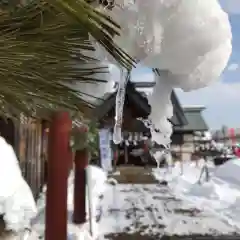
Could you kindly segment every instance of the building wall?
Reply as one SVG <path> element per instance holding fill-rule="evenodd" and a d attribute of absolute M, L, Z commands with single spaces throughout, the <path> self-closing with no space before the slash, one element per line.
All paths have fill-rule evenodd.
<path fill-rule="evenodd" d="M 222 143 L 227 145 L 231 145 L 233 143 L 232 139 L 228 138 L 230 137 L 227 137 L 223 138 L 219 138 L 215 140 L 219 143 Z M 240 136 L 239 135 L 235 137 L 235 139 L 236 143 L 240 143 Z"/>
<path fill-rule="evenodd" d="M 13 148 L 19 161 L 20 168 L 25 179 L 29 185 L 35 197 L 37 197 L 39 192 L 45 181 L 45 177 L 44 176 L 45 172 L 44 165 L 45 167 L 44 151 L 47 152 L 46 146 L 43 146 L 43 130 L 42 121 L 34 119 L 28 118 L 21 114 L 19 122 L 14 122 L 9 119 L 4 119 L 0 118 L 0 134 Z"/>
<path fill-rule="evenodd" d="M 175 143 L 171 144 L 171 149 L 176 152 L 180 159 L 178 160 L 180 160 L 186 161 L 191 160 L 193 151 L 195 150 L 194 137 L 193 133 L 182 133 L 183 137 L 183 143 L 181 144 L 177 144 Z"/>
<path fill-rule="evenodd" d="M 182 147 L 182 160 L 187 160 L 185 161 L 191 160 L 192 154 L 193 153 L 195 149 L 194 148 L 194 137 L 193 133 L 186 133 L 188 134 L 184 134 L 184 143 Z"/>
<path fill-rule="evenodd" d="M 231 134 L 231 133 L 230 129 L 224 126 L 223 125 L 222 129 L 215 131 L 212 132 L 213 139 L 217 142 L 222 143 L 229 145 L 231 145 L 233 142 L 232 138 L 234 138 L 235 143 L 236 142 L 240 142 L 240 128 L 237 128 L 232 131 L 234 131 L 233 134 Z M 232 136 L 230 135 L 234 135 Z"/>
<path fill-rule="evenodd" d="M 46 147 L 43 143 L 43 128 L 42 121 L 28 118 L 22 115 L 20 119 L 20 122 L 18 130 L 19 131 L 18 148 L 17 150 L 19 162 L 23 175 L 25 179 L 29 185 L 35 197 L 37 197 L 39 192 L 45 181 L 45 166 L 46 156 L 43 155 L 46 151 Z"/>

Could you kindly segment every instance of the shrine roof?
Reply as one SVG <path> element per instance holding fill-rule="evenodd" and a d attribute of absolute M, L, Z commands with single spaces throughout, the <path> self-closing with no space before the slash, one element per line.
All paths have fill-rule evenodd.
<path fill-rule="evenodd" d="M 148 101 L 146 97 L 136 90 L 133 83 L 128 81 L 126 89 L 126 94 L 125 99 L 128 100 L 129 104 L 134 107 L 138 109 L 141 113 L 139 117 L 141 117 L 145 118 L 149 115 L 151 111 L 151 107 L 148 103 Z M 95 110 L 95 115 L 98 120 L 99 120 L 105 117 L 111 110 L 115 109 L 115 106 L 117 91 L 113 91 L 115 92 L 105 94 L 98 105 Z"/>
<path fill-rule="evenodd" d="M 130 82 L 127 84 L 126 93 L 126 99 L 130 99 L 131 105 L 135 105 L 133 107 L 137 108 L 141 111 L 142 118 L 147 118 L 151 111 L 151 107 L 148 103 L 148 100 L 146 94 L 144 94 L 140 91 L 135 88 L 140 84 L 136 83 Z M 115 91 L 110 93 L 106 93 L 99 102 L 94 112 L 95 117 L 98 121 L 99 120 L 103 119 L 107 114 L 115 108 L 116 97 L 117 91 Z M 188 122 L 185 116 L 184 112 L 176 94 L 174 90 L 173 89 L 171 96 L 171 101 L 173 105 L 173 117 L 169 120 L 173 125 L 174 126 L 182 126 L 187 125 Z M 141 86 L 146 87 L 143 83 Z M 152 84 L 151 82 L 151 86 L 155 86 Z"/>

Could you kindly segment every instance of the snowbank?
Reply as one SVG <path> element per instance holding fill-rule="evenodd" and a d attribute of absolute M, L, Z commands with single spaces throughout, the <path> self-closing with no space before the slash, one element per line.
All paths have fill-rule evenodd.
<path fill-rule="evenodd" d="M 154 170 L 153 173 L 156 178 L 160 180 L 166 179 L 172 192 L 179 198 L 194 204 L 198 208 L 210 212 L 220 218 L 228 224 L 234 227 L 239 233 L 240 229 L 240 159 L 235 159 L 227 162 L 221 166 L 216 168 L 210 165 L 209 168 L 211 177 L 210 181 L 199 184 L 198 180 L 201 172 L 201 167 L 196 167 L 195 163 L 185 163 L 183 167 L 183 173 L 181 176 L 181 169 L 178 165 L 173 168 L 171 172 L 162 170 Z M 199 165 L 202 166 L 203 162 Z"/>
<path fill-rule="evenodd" d="M 23 229 L 30 226 L 30 220 L 36 215 L 37 211 L 36 205 L 31 191 L 28 185 L 22 176 L 20 168 L 14 151 L 11 145 L 7 144 L 4 138 L 0 137 L 0 193 L 0 214 L 4 214 L 4 219 L 8 229 L 13 230 L 17 232 Z"/>
<path fill-rule="evenodd" d="M 240 159 L 233 159 L 226 162 L 226 163 L 218 167 L 219 168 L 215 171 L 214 176 L 215 177 L 227 182 L 227 183 L 237 185 L 239 188 L 240 190 Z"/>

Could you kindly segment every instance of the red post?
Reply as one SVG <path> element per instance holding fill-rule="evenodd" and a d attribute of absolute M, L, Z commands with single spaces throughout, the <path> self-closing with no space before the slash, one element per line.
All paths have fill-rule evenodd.
<path fill-rule="evenodd" d="M 46 220 L 45 239 L 48 240 L 67 240 L 67 184 L 69 169 L 70 155 L 69 140 L 72 123 L 68 112 L 59 112 L 54 114 L 50 127 L 48 147 L 49 147 L 48 162 L 47 192 L 46 195 Z"/>
<path fill-rule="evenodd" d="M 232 145 L 235 145 L 236 143 L 236 138 L 235 129 L 234 128 L 230 128 L 229 131 L 229 137 L 232 143 Z"/>
<path fill-rule="evenodd" d="M 75 156 L 75 168 L 74 189 L 74 203 L 73 222 L 76 224 L 81 224 L 86 222 L 86 171 L 85 167 L 86 168 L 88 164 L 88 157 L 89 157 L 87 148 L 85 148 L 81 150 L 77 150 Z"/>
<path fill-rule="evenodd" d="M 143 149 L 146 154 L 149 150 L 149 148 L 147 142 L 147 141 L 144 141 L 144 145 Z"/>

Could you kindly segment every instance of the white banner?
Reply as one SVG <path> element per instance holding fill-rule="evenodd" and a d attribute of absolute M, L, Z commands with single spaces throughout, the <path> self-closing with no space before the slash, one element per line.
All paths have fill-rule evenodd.
<path fill-rule="evenodd" d="M 112 151 L 110 142 L 111 138 L 111 133 L 109 129 L 104 128 L 99 130 L 99 137 L 100 153 L 101 167 L 106 171 L 112 171 Z"/>

